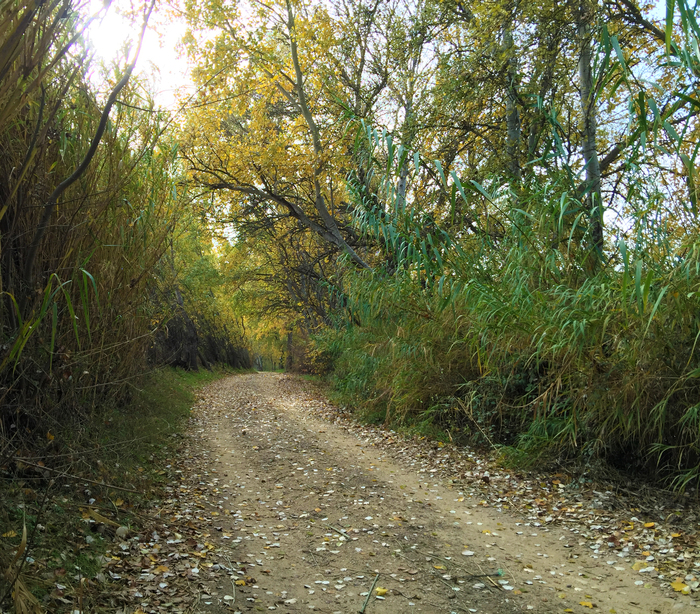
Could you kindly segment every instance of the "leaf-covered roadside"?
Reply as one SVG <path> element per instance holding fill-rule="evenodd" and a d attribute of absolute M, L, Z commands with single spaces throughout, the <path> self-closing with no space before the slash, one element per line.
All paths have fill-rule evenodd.
<path fill-rule="evenodd" d="M 191 612 L 206 593 L 205 583 L 228 571 L 228 564 L 212 542 L 213 525 L 219 513 L 210 510 L 205 503 L 207 487 L 200 482 L 208 473 L 201 467 L 206 464 L 206 456 L 193 452 L 189 441 L 179 448 L 173 462 L 160 471 L 168 478 L 161 491 L 165 499 L 154 503 L 150 514 L 123 539 L 115 540 L 105 555 L 104 585 L 100 598 L 105 608 L 112 607 L 118 613 Z"/>
<path fill-rule="evenodd" d="M 167 368 L 142 378 L 128 405 L 104 409 L 104 424 L 85 423 L 83 432 L 72 433 L 58 429 L 46 435 L 53 452 L 49 457 L 28 449 L 0 467 L 0 608 L 11 607 L 16 612 L 116 612 L 123 601 L 121 585 L 113 580 L 116 551 L 125 552 L 119 545 L 137 536 L 152 536 L 158 514 L 154 503 L 162 498 L 171 478 L 169 459 L 176 457 L 186 419 L 194 401 L 193 388 L 222 375 L 221 370 L 194 374 Z"/>
<path fill-rule="evenodd" d="M 646 587 L 653 581 L 687 595 L 697 593 L 700 588 L 700 553 L 697 548 L 700 511 L 697 500 L 687 494 L 679 495 L 643 483 L 624 487 L 619 478 L 605 481 L 584 472 L 522 471 L 507 464 L 498 452 L 447 444 L 420 436 L 410 436 L 375 425 L 359 424 L 347 411 L 330 404 L 319 404 L 315 413 L 324 419 L 349 428 L 371 445 L 376 446 L 393 458 L 402 459 L 422 477 L 440 481 L 455 492 L 455 503 L 471 497 L 477 499 L 479 506 L 522 515 L 521 534 L 559 525 L 571 532 L 571 541 L 590 550 L 589 557 L 603 559 L 614 568 L 629 567 L 638 574 L 637 586 Z"/>

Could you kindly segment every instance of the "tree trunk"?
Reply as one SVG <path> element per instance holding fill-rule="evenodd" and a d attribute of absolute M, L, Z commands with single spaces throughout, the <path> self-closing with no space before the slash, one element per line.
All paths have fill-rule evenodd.
<path fill-rule="evenodd" d="M 287 372 L 291 372 L 293 368 L 294 364 L 293 355 L 293 332 L 289 331 L 287 334 L 286 355 L 286 359 L 284 367 Z"/>
<path fill-rule="evenodd" d="M 521 181 L 521 171 L 519 157 L 521 134 L 521 125 L 517 102 L 516 82 L 517 78 L 517 60 L 515 56 L 512 32 L 512 24 L 510 18 L 504 29 L 503 38 L 503 43 L 508 65 L 507 72 L 506 101 L 506 116 L 507 136 L 506 149 L 508 165 L 508 170 L 513 198 L 517 199 Z"/>
<path fill-rule="evenodd" d="M 403 138 L 403 144 L 406 150 L 411 150 L 415 133 L 413 102 L 414 92 L 413 75 L 412 73 L 404 105 L 405 118 L 402 132 Z M 406 205 L 407 180 L 408 176 L 408 158 L 406 155 L 404 160 L 401 164 L 397 186 L 397 206 L 402 212 L 405 211 Z"/>
<path fill-rule="evenodd" d="M 602 257 L 603 243 L 603 211 L 601 191 L 601 171 L 596 146 L 596 94 L 593 82 L 591 40 L 592 22 L 595 18 L 594 5 L 587 0 L 582 0 L 579 6 L 577 27 L 580 49 L 579 67 L 580 95 L 582 115 L 582 151 L 586 175 L 585 188 L 581 196 L 589 211 L 590 227 L 590 253 L 588 258 L 593 271 L 599 267 Z"/>
<path fill-rule="evenodd" d="M 355 251 L 345 240 L 340 232 L 335 219 L 329 213 L 321 187 L 321 181 L 323 173 L 323 147 L 321 142 L 320 131 L 308 106 L 304 84 L 303 74 L 298 56 L 297 37 L 294 15 L 290 0 L 287 0 L 287 26 L 290 39 L 290 50 L 296 78 L 295 87 L 297 95 L 299 109 L 306 123 L 312 138 L 315 156 L 314 181 L 314 196 L 315 208 L 327 231 L 334 239 L 334 243 L 347 253 L 356 264 L 365 269 L 371 268 Z"/>

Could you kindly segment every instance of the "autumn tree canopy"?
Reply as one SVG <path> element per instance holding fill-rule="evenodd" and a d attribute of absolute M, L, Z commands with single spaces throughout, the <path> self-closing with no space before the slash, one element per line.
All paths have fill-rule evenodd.
<path fill-rule="evenodd" d="M 680 240 L 694 204 L 695 78 L 691 64 L 673 59 L 683 55 L 682 27 L 667 41 L 665 25 L 653 19 L 650 7 L 629 2 L 606 3 L 588 2 L 562 3 L 421 1 L 370 2 L 345 0 L 327 3 L 284 1 L 270 4 L 255 2 L 190 2 L 186 8 L 191 30 L 185 43 L 200 93 L 182 128 L 181 145 L 193 182 L 212 198 L 214 217 L 245 233 L 270 233 L 279 237 L 308 232 L 361 268 L 374 268 L 383 260 L 351 221 L 355 204 L 348 193 L 347 178 L 354 177 L 376 194 L 367 160 L 368 140 L 382 140 L 384 162 L 397 170 L 396 198 L 445 227 L 453 237 L 483 232 L 497 240 L 516 212 L 531 223 L 540 218 L 543 188 L 548 202 L 562 202 L 556 225 L 544 229 L 553 248 L 578 246 L 584 272 L 591 273 L 611 259 L 610 249 L 622 237 L 650 233 L 649 224 L 670 224 Z M 645 203 L 655 199 L 666 204 L 652 222 Z M 414 164 L 417 160 L 438 161 L 438 166 Z M 490 200 L 474 184 L 499 197 Z"/>

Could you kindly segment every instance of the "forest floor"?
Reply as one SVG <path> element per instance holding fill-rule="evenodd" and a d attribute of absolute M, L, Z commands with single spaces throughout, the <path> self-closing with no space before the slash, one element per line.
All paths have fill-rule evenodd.
<path fill-rule="evenodd" d="M 257 611 L 389 614 L 410 612 L 445 613 L 575 612 L 660 613 L 694 610 L 700 575 L 700 554 L 696 546 L 697 503 L 646 488 L 639 492 L 606 490 L 565 475 L 526 474 L 500 466 L 494 458 L 466 449 L 403 436 L 379 427 L 360 425 L 331 405 L 312 384 L 294 376 L 271 373 L 233 375 L 210 384 L 201 391 L 179 454 L 166 469 L 171 478 L 165 497 L 152 511 L 154 522 L 116 544 L 108 554 L 107 571 L 119 589 L 120 613 L 193 612 L 227 613 Z"/>

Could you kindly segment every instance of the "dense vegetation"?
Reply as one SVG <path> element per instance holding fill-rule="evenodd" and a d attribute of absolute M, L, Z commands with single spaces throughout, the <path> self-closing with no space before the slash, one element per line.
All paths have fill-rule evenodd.
<path fill-rule="evenodd" d="M 223 282 L 212 252 L 211 231 L 193 224 L 199 220 L 197 198 L 189 191 L 175 141 L 166 133 L 172 119 L 154 106 L 146 83 L 132 74 L 144 28 L 154 7 L 153 2 L 135 12 L 136 38 L 130 50 L 107 67 L 91 62 L 84 32 L 106 9 L 90 17 L 87 3 L 9 1 L 0 3 L 0 332 L 0 473 L 3 489 L 0 498 L 0 517 L 4 519 L 14 500 L 9 490 L 18 478 L 43 481 L 37 462 L 48 472 L 88 474 L 95 465 L 82 465 L 100 445 L 104 433 L 97 427 L 112 423 L 111 412 L 144 413 L 134 401 L 134 388 L 143 385 L 143 373 L 166 364 L 196 367 L 220 363 L 239 368 L 251 366 L 240 322 L 219 302 Z M 2 587 L 0 602 L 10 594 Z"/>
<path fill-rule="evenodd" d="M 174 110 L 157 107 L 146 79 L 132 74 L 154 3 L 92 9 L 85 3 L 5 1 L 0 6 L 0 465 L 12 478 L 22 457 L 64 458 L 53 441 L 60 430 L 80 439 L 105 411 L 128 410 L 133 388 L 142 373 L 167 363 L 193 370 L 217 366 L 297 369 L 326 374 L 342 400 L 371 419 L 428 430 L 443 438 L 505 445 L 520 461 L 542 456 L 637 465 L 681 489 L 694 485 L 700 472 L 700 318 L 697 171 L 700 61 L 696 9 L 688 0 L 667 1 L 666 11 L 630 0 L 537 3 L 507 0 L 362 0 L 247 2 L 210 1 L 160 7 L 159 17 L 186 19 L 190 28 L 182 44 L 195 86 Z M 94 62 L 85 32 L 110 9 L 133 18 L 135 41 L 107 66 Z"/>
<path fill-rule="evenodd" d="M 197 365 L 197 351 L 203 363 L 222 362 L 239 367 L 248 365 L 242 332 L 233 319 L 222 319 L 215 297 L 222 283 L 211 253 L 211 233 L 192 227 L 197 218 L 197 198 L 189 192 L 174 140 L 167 133 L 170 117 L 155 107 L 145 83 L 131 75 L 138 53 L 138 36 L 129 54 L 102 68 L 88 62 L 90 52 L 81 33 L 102 14 L 87 15 L 88 4 L 4 2 L 0 18 L 0 140 L 2 152 L 0 227 L 1 246 L 0 343 L 1 466 L 21 447 L 22 433 L 31 432 L 42 441 L 57 423 L 83 420 L 110 398 L 117 402 L 126 399 L 130 380 L 145 369 L 149 346 L 162 363 Z M 133 16 L 140 29 L 146 27 L 153 2 Z M 107 91 L 98 91 L 96 74 L 101 72 Z M 181 338 L 195 336 L 192 349 Z M 197 335 L 204 338 L 198 349 Z M 197 268 L 196 282 L 190 279 Z"/>
<path fill-rule="evenodd" d="M 58 547 L 62 559 L 41 562 L 47 565 L 94 565 L 84 543 L 66 555 L 65 546 L 85 522 L 65 509 L 84 498 L 82 489 L 61 490 L 83 480 L 106 486 L 94 488 L 93 497 L 109 504 L 111 485 L 134 480 L 135 467 L 164 444 L 192 403 L 191 395 L 181 398 L 169 372 L 150 380 L 148 374 L 164 366 L 250 368 L 248 345 L 239 318 L 223 299 L 225 282 L 213 252 L 212 229 L 200 223 L 202 212 L 197 196 L 189 189 L 175 139 L 168 131 L 174 118 L 154 105 L 147 80 L 133 74 L 144 32 L 155 5 L 154 1 L 133 10 L 135 36 L 129 49 L 107 66 L 96 63 L 84 32 L 109 9 L 102 6 L 94 15 L 88 2 L 0 1 L 0 526 L 0 610 L 13 601 L 17 612 L 36 612 L 39 604 L 24 584 L 21 572 L 28 553 L 42 558 Z M 40 522 L 61 527 L 57 534 L 36 535 Z M 29 533 L 20 546 L 12 538 L 28 526 Z M 61 492 L 62 505 L 53 500 Z"/>
<path fill-rule="evenodd" d="M 631 0 L 560 2 L 516 0 L 294 0 L 119 3 L 0 1 L 0 474 L 7 485 L 52 472 L 77 476 L 92 470 L 85 452 L 122 435 L 114 426 L 143 411 L 142 375 L 163 366 L 291 369 L 327 375 L 341 401 L 371 419 L 457 441 L 501 446 L 519 463 L 545 458 L 645 470 L 678 490 L 696 486 L 700 471 L 700 245 L 697 168 L 700 61 L 697 7 L 688 0 L 667 0 L 663 7 Z M 145 29 L 154 17 L 186 20 L 190 28 L 181 46 L 195 85 L 176 110 L 157 107 L 148 80 L 134 71 Z M 86 31 L 112 9 L 133 19 L 133 42 L 107 66 L 94 61 Z M 19 509 L 8 502 L 3 518 Z"/>
<path fill-rule="evenodd" d="M 469 4 L 456 0 L 337 1 L 329 3 L 188 3 L 189 34 L 186 43 L 200 95 L 178 136 L 191 181 L 211 195 L 211 216 L 235 228 L 237 249 L 247 254 L 236 266 L 251 304 L 264 314 L 257 332 L 274 323 L 279 348 L 296 357 L 296 367 L 329 372 L 343 400 L 368 416 L 396 424 L 417 424 L 455 440 L 473 439 L 510 446 L 516 454 L 607 461 L 651 470 L 680 489 L 695 481 L 700 470 L 700 363 L 698 357 L 697 94 L 699 68 L 697 11 L 687 1 L 667 2 L 665 20 L 656 7 L 626 0 L 541 3 L 494 0 Z"/>

